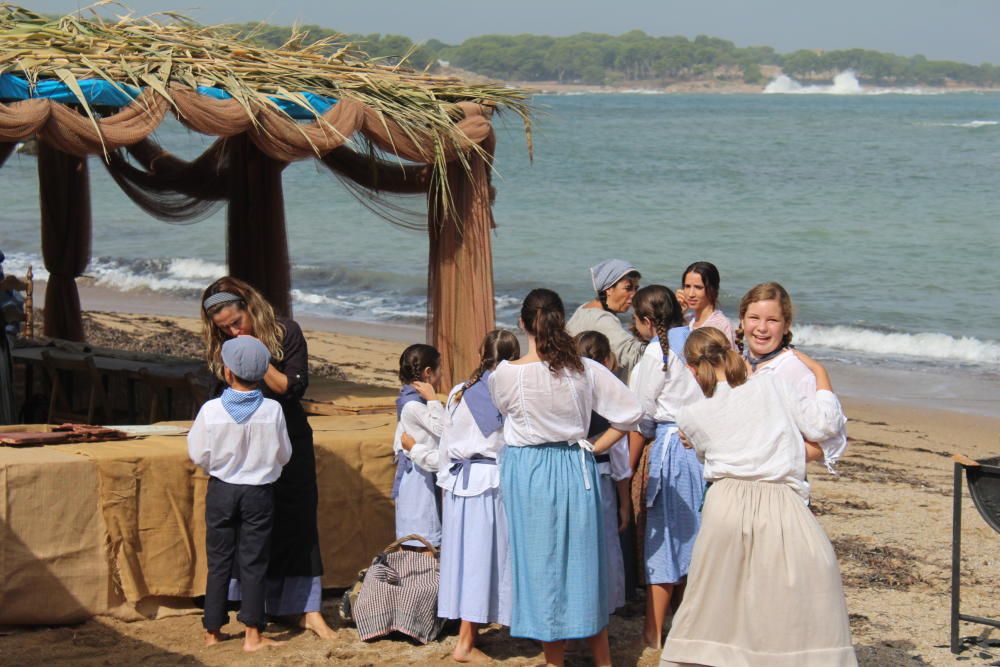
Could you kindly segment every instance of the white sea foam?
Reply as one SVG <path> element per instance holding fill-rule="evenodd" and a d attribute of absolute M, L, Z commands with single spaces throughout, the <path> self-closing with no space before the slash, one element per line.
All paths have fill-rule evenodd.
<path fill-rule="evenodd" d="M 900 333 L 879 331 L 851 326 L 797 325 L 794 330 L 796 343 L 882 358 L 894 358 L 991 367 L 1000 367 L 1000 341 L 984 340 L 971 337 L 955 337 L 942 333 Z M 346 285 L 325 274 L 309 283 L 293 289 L 291 295 L 296 305 L 312 315 L 368 321 L 400 321 L 420 323 L 426 315 L 427 302 L 425 296 Z M 159 260 L 128 260 L 96 258 L 85 272 L 100 286 L 121 291 L 148 291 L 189 295 L 196 295 L 211 281 L 226 273 L 226 265 L 193 258 L 178 258 Z M 9 274 L 23 275 L 28 265 L 33 265 L 35 280 L 46 281 L 49 275 L 39 256 L 25 253 L 10 253 L 2 267 Z M 501 320 L 515 320 L 520 298 L 507 294 L 498 294 L 494 301 Z"/>
<path fill-rule="evenodd" d="M 162 261 L 141 262 L 136 264 L 111 259 L 102 258 L 92 261 L 85 274 L 94 279 L 96 285 L 124 291 L 149 290 L 159 292 L 177 292 L 200 291 L 210 282 L 226 274 L 226 266 L 197 259 L 179 258 Z"/>
<path fill-rule="evenodd" d="M 891 358 L 916 358 L 939 361 L 992 366 L 1000 365 L 1000 343 L 993 341 L 985 341 L 970 337 L 957 338 L 941 333 L 903 333 L 883 332 L 849 326 L 823 326 L 801 325 L 794 328 L 795 343 Z"/>
<path fill-rule="evenodd" d="M 31 265 L 33 274 L 33 280 L 40 281 L 47 281 L 49 276 L 48 272 L 45 268 L 41 258 L 35 255 L 16 253 L 7 253 L 3 266 L 4 273 L 18 276 L 23 278 L 29 265 Z"/>
<path fill-rule="evenodd" d="M 893 94 L 914 95 L 937 94 L 920 88 L 897 88 L 863 87 L 858 80 L 856 74 L 853 70 L 845 70 L 835 76 L 832 85 L 817 84 L 805 85 L 784 74 L 778 76 L 767 84 L 763 92 L 767 94 L 815 94 L 838 95 L 876 95 Z"/>
<path fill-rule="evenodd" d="M 992 127 L 1000 125 L 1000 121 L 990 120 L 971 120 L 973 121 L 961 122 L 932 123 L 923 124 L 930 127 L 949 127 L 971 129 L 976 129 L 986 127 Z"/>
<path fill-rule="evenodd" d="M 227 274 L 227 269 L 224 264 L 209 262 L 201 259 L 181 258 L 169 259 L 167 271 L 179 279 L 196 279 L 202 281 L 213 281 Z"/>

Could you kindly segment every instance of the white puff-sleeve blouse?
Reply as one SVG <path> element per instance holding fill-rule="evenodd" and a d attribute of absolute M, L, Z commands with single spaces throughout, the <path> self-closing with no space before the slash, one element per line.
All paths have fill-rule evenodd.
<path fill-rule="evenodd" d="M 682 407 L 703 400 L 704 395 L 693 375 L 686 367 L 684 361 L 671 349 L 668 354 L 668 370 L 664 373 L 662 349 L 658 343 L 652 343 L 646 349 L 641 358 L 630 374 L 629 386 L 641 402 L 644 412 L 644 417 L 640 425 L 640 429 L 646 437 L 654 437 L 657 423 L 675 422 L 675 412 Z"/>
<path fill-rule="evenodd" d="M 497 465 L 473 465 L 469 468 L 468 485 L 463 484 L 463 473 L 461 469 L 452 475 L 451 468 L 451 461 L 481 457 L 496 460 L 503 445 L 503 432 L 500 428 L 488 435 L 484 436 L 465 401 L 455 402 L 455 394 L 466 386 L 462 383 L 455 386 L 449 394 L 446 410 L 450 417 L 450 421 L 441 434 L 438 486 L 448 490 L 458 496 L 476 496 L 489 489 L 499 487 L 500 480 Z"/>
<path fill-rule="evenodd" d="M 796 356 L 792 350 L 788 350 L 767 363 L 757 368 L 755 375 L 773 374 L 786 382 L 802 396 L 811 397 L 815 395 L 817 391 L 816 377 L 803 362 Z M 824 454 L 824 463 L 829 472 L 836 474 L 836 464 L 846 451 L 848 444 L 846 429 L 846 418 L 841 410 L 839 418 L 839 427 L 833 436 L 822 440 L 818 443 Z"/>
<path fill-rule="evenodd" d="M 546 362 L 516 364 L 501 362 L 489 378 L 489 387 L 494 403 L 505 418 L 504 441 L 507 446 L 526 446 L 562 442 L 575 443 L 586 438 L 592 411 L 602 415 L 614 428 L 625 431 L 635 430 L 642 416 L 642 408 L 637 398 L 617 377 L 601 364 L 589 359 L 583 359 L 584 374 L 564 370 L 553 373 Z"/>
<path fill-rule="evenodd" d="M 819 391 L 809 397 L 803 395 L 774 374 L 753 375 L 745 384 L 733 388 L 725 383 L 719 383 L 714 396 L 677 411 L 677 423 L 704 463 L 704 478 L 708 481 L 717 481 L 724 478 L 781 483 L 788 485 L 807 502 L 809 498 L 809 487 L 805 479 L 805 453 L 803 437 L 818 441 L 831 437 L 838 429 L 843 415 L 836 397 L 830 391 Z"/>

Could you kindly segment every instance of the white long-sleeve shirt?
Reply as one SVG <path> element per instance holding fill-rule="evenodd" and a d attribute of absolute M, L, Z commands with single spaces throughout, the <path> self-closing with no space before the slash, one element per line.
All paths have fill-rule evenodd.
<path fill-rule="evenodd" d="M 704 399 L 703 393 L 693 376 L 679 356 L 671 349 L 668 354 L 668 370 L 664 373 L 661 346 L 657 343 L 652 343 L 646 349 L 631 374 L 629 380 L 629 387 L 638 398 L 643 408 L 643 418 L 639 428 L 646 437 L 654 437 L 656 423 L 673 422 L 678 409 Z"/>
<path fill-rule="evenodd" d="M 488 489 L 500 487 L 499 466 L 486 464 L 472 464 L 469 470 L 469 480 L 468 487 L 463 487 L 463 476 L 460 470 L 454 476 L 450 471 L 452 461 L 481 457 L 496 460 L 500 451 L 504 447 L 503 429 L 499 428 L 485 437 L 476 422 L 467 404 L 463 401 L 455 402 L 455 395 L 465 384 L 455 385 L 449 394 L 446 410 L 449 416 L 449 422 L 442 432 L 440 440 L 440 468 L 438 474 L 438 486 L 448 490 L 457 496 L 476 496 Z"/>
<path fill-rule="evenodd" d="M 802 396 L 811 397 L 817 393 L 816 377 L 803 362 L 790 349 L 770 360 L 766 364 L 758 366 L 755 375 L 773 374 L 781 378 Z M 824 462 L 827 468 L 831 473 L 836 474 L 835 466 L 846 450 L 848 444 L 846 430 L 846 416 L 842 422 L 840 427 L 833 436 L 818 442 L 824 454 Z"/>
<path fill-rule="evenodd" d="M 493 402 L 505 417 L 504 441 L 507 446 L 525 446 L 558 442 L 576 443 L 587 437 L 592 411 L 602 415 L 615 428 L 625 431 L 634 430 L 643 414 L 638 400 L 623 382 L 602 365 L 589 359 L 583 359 L 585 373 L 577 373 L 565 370 L 553 374 L 545 362 L 515 364 L 505 361 L 501 362 L 489 378 L 488 382 Z"/>
<path fill-rule="evenodd" d="M 806 463 L 803 436 L 815 441 L 821 441 L 834 435 L 844 420 L 837 398 L 829 391 L 818 391 L 810 397 L 804 396 L 774 374 L 753 375 L 746 383 L 735 388 L 720 382 L 713 397 L 677 410 L 676 421 L 704 464 L 704 477 L 708 482 L 726 478 L 783 483 L 793 488 L 807 502 L 809 498 L 809 488 L 805 478 Z"/>
<path fill-rule="evenodd" d="M 394 437 L 394 451 L 409 457 L 414 464 L 429 472 L 437 472 L 440 464 L 439 439 L 448 420 L 448 417 L 440 401 L 432 400 L 425 404 L 419 401 L 411 401 L 405 404 L 401 412 Z M 416 442 L 408 453 L 402 448 L 401 437 L 404 432 L 409 434 Z"/>
<path fill-rule="evenodd" d="M 188 450 L 191 460 L 211 476 L 228 483 L 259 486 L 277 481 L 283 467 L 291 458 L 292 450 L 282 409 L 278 402 L 265 398 L 247 422 L 241 424 L 234 421 L 223 405 L 220 397 L 206 402 L 200 410 L 188 434 Z"/>

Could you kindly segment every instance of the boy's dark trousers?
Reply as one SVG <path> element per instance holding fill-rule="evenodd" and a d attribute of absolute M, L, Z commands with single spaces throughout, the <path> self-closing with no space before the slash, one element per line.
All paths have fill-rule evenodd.
<path fill-rule="evenodd" d="M 227 599 L 234 562 L 238 563 L 242 597 L 238 620 L 246 626 L 262 629 L 266 626 L 265 605 L 265 577 L 267 571 L 274 510 L 273 490 L 270 484 L 262 486 L 230 484 L 211 476 L 206 497 L 206 545 L 208 569 L 203 623 L 206 630 L 217 631 L 228 622 Z"/>

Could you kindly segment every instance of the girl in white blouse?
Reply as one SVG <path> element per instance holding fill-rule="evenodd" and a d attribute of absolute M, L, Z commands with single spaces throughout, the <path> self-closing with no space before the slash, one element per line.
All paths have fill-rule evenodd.
<path fill-rule="evenodd" d="M 664 665 L 707 665 L 724 666 L 821 665 L 833 667 L 854 667 L 857 663 L 852 645 L 845 600 L 835 553 L 822 528 L 808 509 L 803 436 L 819 441 L 832 435 L 843 416 L 824 368 L 801 354 L 800 358 L 817 377 L 818 391 L 806 398 L 773 374 L 756 375 L 747 380 L 747 367 L 720 331 L 706 327 L 692 333 L 685 346 L 686 360 L 708 400 L 679 409 L 675 418 L 690 444 L 704 462 L 705 478 L 714 483 L 707 493 L 684 599 L 674 619 L 660 662 Z"/>
<path fill-rule="evenodd" d="M 736 343 L 749 363 L 754 374 L 774 374 L 783 379 L 802 396 L 810 397 L 817 391 L 816 376 L 791 349 L 793 306 L 788 292 L 778 283 L 770 282 L 757 285 L 747 292 L 741 300 L 739 311 L 740 322 L 736 335 Z M 846 429 L 843 424 L 833 436 L 815 445 L 810 444 L 808 460 L 822 460 L 829 471 L 835 474 L 835 464 L 843 455 L 847 447 Z"/>
<path fill-rule="evenodd" d="M 682 585 L 689 568 L 693 546 L 699 527 L 704 488 L 701 465 L 694 454 L 682 446 L 675 421 L 676 410 L 704 399 L 698 387 L 684 366 L 683 348 L 690 331 L 683 321 L 681 308 L 672 290 L 662 285 L 651 285 L 638 290 L 634 300 L 634 327 L 640 336 L 650 341 L 642 357 L 631 373 L 629 384 L 643 406 L 642 435 L 652 440 L 643 452 L 642 464 L 636 469 L 644 472 L 647 484 L 640 495 L 645 512 L 643 552 L 647 598 L 644 640 L 648 647 L 661 648 L 665 620 L 675 587 Z"/>
<path fill-rule="evenodd" d="M 443 490 L 443 508 L 438 615 L 443 618 L 461 619 L 458 642 L 452 656 L 458 662 L 488 661 L 489 657 L 475 647 L 478 625 L 487 623 L 510 625 L 511 599 L 507 519 L 500 498 L 500 478 L 497 459 L 503 444 L 502 418 L 491 398 L 488 387 L 489 378 L 498 363 L 520 357 L 520 347 L 515 334 L 505 330 L 494 330 L 487 334 L 480 347 L 481 363 L 469 380 L 454 387 L 449 395 L 447 409 L 450 419 L 441 436 L 438 484 Z"/>
<path fill-rule="evenodd" d="M 565 312 L 560 296 L 548 289 L 535 289 L 522 303 L 520 324 L 528 339 L 528 353 L 515 362 L 501 362 L 488 380 L 494 403 L 503 415 L 505 448 L 501 456 L 501 490 L 508 520 L 512 560 L 513 606 L 510 635 L 542 641 L 547 664 L 563 665 L 564 639 L 588 638 L 596 665 L 611 665 L 607 631 L 608 622 L 606 568 L 601 513 L 601 495 L 593 452 L 604 452 L 638 424 L 642 407 L 625 385 L 600 363 L 578 357 L 565 325 Z M 586 439 L 592 411 L 605 416 L 611 425 L 593 444 Z"/>
<path fill-rule="evenodd" d="M 406 348 L 400 357 L 399 378 L 403 384 L 396 402 L 398 424 L 394 436 L 394 449 L 397 467 L 391 496 L 395 501 L 395 526 L 397 539 L 412 534 L 419 534 L 436 547 L 440 545 L 441 527 L 438 497 L 435 483 L 439 462 L 439 439 L 448 417 L 433 388 L 440 376 L 440 354 L 434 347 L 423 344 L 415 344 Z M 414 547 L 422 547 L 422 542 L 411 540 L 403 544 Z"/>

